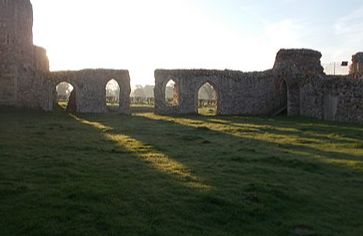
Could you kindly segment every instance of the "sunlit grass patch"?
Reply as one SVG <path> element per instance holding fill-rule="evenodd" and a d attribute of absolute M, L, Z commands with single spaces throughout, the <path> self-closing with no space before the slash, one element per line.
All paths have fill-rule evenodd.
<path fill-rule="evenodd" d="M 162 172 L 170 174 L 179 179 L 182 179 L 188 185 L 194 188 L 207 190 L 212 188 L 203 182 L 197 177 L 192 175 L 191 171 L 185 166 L 183 164 L 171 159 L 171 158 L 164 154 L 141 142 L 126 135 L 120 134 L 113 134 L 110 132 L 112 128 L 98 122 L 94 122 L 83 119 L 78 117 L 74 115 L 70 115 L 82 124 L 88 125 L 101 131 L 105 133 L 104 135 L 106 139 L 112 141 L 118 145 L 125 149 L 129 152 L 136 155 L 140 159 L 148 163 L 153 167 Z"/>
<path fill-rule="evenodd" d="M 281 125 L 279 120 L 275 123 L 267 119 L 255 122 L 251 122 L 250 118 L 230 119 L 217 118 L 201 120 L 195 117 L 170 117 L 157 115 L 149 113 L 145 113 L 141 115 L 154 120 L 161 120 L 175 123 L 200 129 L 201 128 L 234 136 L 243 139 L 250 139 L 265 143 L 269 146 L 276 146 L 281 148 L 281 150 L 289 151 L 290 149 L 294 152 L 299 151 L 302 153 L 307 152 L 309 156 L 313 157 L 312 153 L 316 155 L 323 156 L 329 159 L 334 158 L 340 159 L 352 159 L 360 160 L 363 156 L 363 134 L 361 139 L 345 137 L 334 132 L 314 132 L 315 123 L 311 123 L 309 131 L 305 131 L 288 124 L 293 124 L 293 120 L 286 120 L 286 124 Z M 360 127 L 357 127 L 358 134 Z M 333 164 L 339 162 L 329 162 Z M 339 163 L 345 162 L 343 160 Z"/>
<path fill-rule="evenodd" d="M 217 107 L 201 107 L 203 108 L 198 108 L 198 113 L 199 115 L 208 116 L 213 116 L 217 115 Z"/>
<path fill-rule="evenodd" d="M 279 117 L 274 118 L 256 117 L 191 116 L 171 117 L 152 114 L 152 107 L 138 107 L 131 116 L 116 114 L 68 114 L 64 112 L 42 113 L 2 108 L 0 115 L 0 235 L 195 235 L 289 235 L 295 232 L 307 231 L 317 235 L 362 235 L 363 204 L 362 125 L 357 125 L 317 121 L 308 119 Z"/>
<path fill-rule="evenodd" d="M 59 102 L 57 105 L 62 109 L 66 110 L 68 105 L 68 102 Z"/>

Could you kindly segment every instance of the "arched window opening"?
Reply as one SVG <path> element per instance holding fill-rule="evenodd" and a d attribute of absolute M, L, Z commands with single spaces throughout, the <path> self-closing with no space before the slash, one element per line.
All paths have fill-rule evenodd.
<path fill-rule="evenodd" d="M 173 106 L 178 106 L 179 104 L 179 90 L 177 85 L 174 80 L 170 80 L 166 85 L 165 90 L 165 100 L 168 105 Z"/>
<path fill-rule="evenodd" d="M 113 79 L 111 79 L 106 85 L 106 105 L 109 111 L 112 112 L 117 112 L 120 106 L 120 87 L 117 81 Z"/>
<path fill-rule="evenodd" d="M 74 88 L 70 83 L 66 82 L 60 82 L 56 87 L 56 105 L 57 105 L 64 110 L 70 111 L 74 111 L 76 110 L 75 107 L 76 106 L 75 99 L 75 92 Z M 72 106 L 74 108 L 71 108 L 71 104 Z"/>
<path fill-rule="evenodd" d="M 201 86 L 198 92 L 198 114 L 202 115 L 213 116 L 218 114 L 218 97 L 217 92 L 213 86 L 209 83 L 208 82 Z"/>

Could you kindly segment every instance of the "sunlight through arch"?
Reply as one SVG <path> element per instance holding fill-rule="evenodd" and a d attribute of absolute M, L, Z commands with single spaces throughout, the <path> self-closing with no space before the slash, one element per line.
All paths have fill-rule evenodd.
<path fill-rule="evenodd" d="M 165 102 L 170 106 L 178 106 L 179 104 L 179 90 L 177 84 L 174 80 L 169 80 L 165 87 Z"/>
<path fill-rule="evenodd" d="M 120 105 L 120 87 L 118 83 L 115 79 L 111 79 L 106 85 L 106 89 L 105 87 L 106 93 L 106 105 L 109 111 L 116 111 L 119 109 Z"/>
<path fill-rule="evenodd" d="M 71 83 L 67 82 L 60 82 L 60 83 L 56 85 L 56 91 L 55 104 L 57 105 L 63 109 L 68 110 L 76 110 L 71 108 L 70 104 L 74 108 L 76 107 L 75 100 L 75 92 L 74 87 Z"/>
<path fill-rule="evenodd" d="M 198 93 L 198 114 L 203 115 L 214 116 L 218 114 L 218 95 L 216 90 L 215 87 L 208 82 L 206 82 L 199 88 Z"/>

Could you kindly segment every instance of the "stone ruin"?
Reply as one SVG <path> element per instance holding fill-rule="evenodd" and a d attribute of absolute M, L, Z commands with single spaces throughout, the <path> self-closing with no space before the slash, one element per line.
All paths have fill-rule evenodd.
<path fill-rule="evenodd" d="M 33 15 L 31 2 L 22 0 L 1 0 L 0 3 L 0 105 L 6 105 L 21 106 L 33 108 L 38 107 L 39 100 L 42 99 L 41 90 L 36 88 L 42 88 L 46 81 L 46 74 L 49 70 L 48 60 L 44 49 L 33 45 L 32 27 L 33 23 Z"/>
<path fill-rule="evenodd" d="M 156 70 L 155 75 L 155 113 L 167 115 L 194 114 L 198 112 L 198 92 L 202 85 L 209 83 L 214 87 L 217 93 L 217 114 L 222 115 L 277 115 L 286 109 L 288 116 L 302 116 L 326 120 L 352 122 L 363 122 L 363 81 L 362 72 L 363 58 L 361 52 L 353 56 L 353 64 L 350 74 L 346 76 L 332 76 L 324 74 L 320 61 L 322 56 L 320 52 L 307 49 L 283 49 L 278 52 L 274 66 L 271 70 L 260 72 L 245 73 L 237 71 L 197 70 Z M 178 95 L 178 101 L 175 106 L 168 104 L 165 100 L 165 86 L 171 80 L 175 82 Z"/>
<path fill-rule="evenodd" d="M 119 105 L 117 112 L 126 114 L 130 114 L 130 96 L 131 90 L 129 72 L 125 70 L 110 70 L 100 69 L 92 70 L 73 71 L 62 71 L 49 73 L 49 78 L 50 84 L 48 85 L 49 89 L 49 103 L 45 110 L 52 110 L 55 103 L 56 91 L 55 89 L 58 84 L 62 82 L 66 82 L 72 85 L 74 89 L 71 94 L 69 103 L 72 106 L 68 108 L 71 112 L 89 113 L 104 113 L 108 112 L 106 104 L 106 91 L 105 89 L 108 82 L 113 79 L 117 82 L 120 88 Z"/>
<path fill-rule="evenodd" d="M 52 111 L 56 100 L 56 86 L 61 82 L 69 82 L 74 88 L 70 103 L 72 105 L 71 110 L 77 112 L 102 113 L 107 111 L 106 102 L 106 83 L 112 79 L 116 80 L 120 88 L 120 104 L 118 110 L 121 113 L 129 113 L 129 95 L 131 91 L 129 72 L 125 70 L 106 70 L 102 69 L 92 70 L 53 72 L 49 72 L 49 64 L 45 49 L 33 45 L 33 37 L 32 33 L 33 19 L 33 12 L 30 0 L 0 0 L 0 105 L 23 107 L 48 111 Z"/>
<path fill-rule="evenodd" d="M 238 71 L 198 70 L 155 70 L 155 113 L 165 115 L 196 114 L 198 110 L 198 90 L 206 83 L 210 83 L 217 92 L 217 115 L 277 115 L 284 111 L 291 116 L 303 116 L 326 120 L 353 122 L 363 122 L 363 53 L 358 53 L 353 56 L 349 75 L 343 76 L 333 76 L 324 74 L 320 61 L 322 56 L 320 52 L 307 49 L 282 49 L 277 54 L 275 63 L 272 69 L 267 71 L 246 73 Z M 115 79 L 120 87 L 120 105 L 117 112 L 129 114 L 130 110 L 130 78 L 127 70 L 106 70 L 102 69 L 75 71 L 49 72 L 49 63 L 44 49 L 33 45 L 32 28 L 33 11 L 29 0 L 0 0 L 0 105 L 5 105 L 30 108 L 51 111 L 54 107 L 56 85 L 62 82 L 69 82 L 74 88 L 69 102 L 70 110 L 75 112 L 96 113 L 102 113 L 107 112 L 105 86 L 109 80 Z M 165 101 L 166 84 L 170 81 L 175 81 L 175 103 L 170 104 Z"/>
<path fill-rule="evenodd" d="M 354 55 L 353 54 L 352 60 L 352 64 L 350 68 L 350 74 L 357 78 L 363 77 L 363 52 L 361 52 Z"/>

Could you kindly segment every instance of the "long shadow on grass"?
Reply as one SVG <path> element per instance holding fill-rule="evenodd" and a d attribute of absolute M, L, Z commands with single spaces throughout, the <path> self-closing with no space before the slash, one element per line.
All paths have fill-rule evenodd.
<path fill-rule="evenodd" d="M 12 151 L 12 155 L 6 156 L 1 155 L 0 182 L 0 226 L 2 235 L 104 235 L 108 234 L 125 235 L 202 235 L 203 233 L 221 235 L 227 232 L 238 232 L 244 228 L 240 226 L 241 218 L 253 213 L 255 208 L 233 210 L 237 204 L 214 197 L 215 191 L 187 167 L 175 160 L 170 159 L 164 154 L 131 137 L 126 137 L 120 132 L 115 133 L 110 128 L 98 123 L 71 118 L 65 114 L 51 113 L 30 114 L 19 112 L 16 116 L 9 114 L 9 120 L 15 120 L 20 125 L 14 131 L 14 141 L 7 140 L 11 146 L 4 151 Z M 5 127 L 10 130 L 14 127 L 4 120 Z M 17 135 L 24 135 L 24 140 L 18 148 L 20 141 Z M 227 230 L 223 227 L 232 222 L 234 226 Z M 135 122 L 127 116 L 123 120 L 130 123 Z M 106 117 L 118 118 L 117 114 Z M 29 124 L 17 121 L 28 121 Z M 135 126 L 141 125 L 138 121 Z M 28 146 L 33 148 L 28 151 Z M 246 219 L 250 222 L 254 219 Z"/>
<path fill-rule="evenodd" d="M 335 150 L 329 149 L 329 146 L 323 146 L 329 144 L 334 145 L 347 143 L 346 139 L 335 139 L 331 140 L 329 136 L 323 135 L 324 139 L 323 142 L 318 130 L 313 134 L 308 134 L 298 131 L 290 131 L 296 129 L 296 122 L 290 121 L 285 121 L 283 125 L 279 126 L 286 130 L 279 130 L 278 125 L 276 129 L 271 121 L 266 121 L 260 118 L 256 118 L 257 122 L 254 123 L 249 121 L 242 124 L 243 120 L 239 120 L 241 126 L 235 123 L 232 125 L 223 123 L 223 118 L 218 120 L 219 126 L 214 126 L 214 120 L 191 116 L 178 118 L 153 115 L 144 115 L 145 119 L 159 120 L 185 126 L 189 126 L 198 129 L 204 129 L 221 134 L 232 136 L 247 143 L 251 143 L 258 146 L 264 147 L 268 145 L 269 149 L 264 149 L 269 152 L 276 153 L 275 151 L 289 152 L 292 154 L 309 157 L 314 157 L 314 161 L 329 162 L 334 162 L 337 164 L 344 164 L 344 161 L 353 161 L 349 165 L 353 163 L 360 165 L 362 160 L 361 155 L 363 142 L 360 140 L 349 140 L 349 145 L 346 147 L 351 151 L 352 148 L 354 153 L 348 153 L 335 147 Z M 329 139 L 329 143 L 324 141 Z M 282 123 L 280 121 L 276 123 Z M 326 129 L 324 132 L 328 132 Z"/>
<path fill-rule="evenodd" d="M 227 152 L 219 152 L 215 148 L 210 153 L 199 145 L 213 146 L 204 136 L 210 135 L 210 131 L 183 126 L 162 121 L 157 121 L 140 117 L 93 116 L 85 115 L 74 118 L 82 124 L 93 128 L 103 135 L 105 139 L 116 144 L 140 161 L 147 164 L 152 170 L 167 176 L 168 182 L 187 187 L 181 192 L 178 201 L 184 198 L 182 208 L 176 209 L 179 203 L 175 202 L 175 210 L 192 227 L 200 227 L 193 229 L 202 232 L 210 232 L 209 234 L 229 234 L 226 232 L 234 232 L 231 234 L 240 234 L 247 232 L 267 232 L 271 229 L 252 226 L 260 221 L 275 220 L 269 216 L 270 212 L 279 213 L 281 217 L 287 213 L 283 202 L 289 197 L 284 191 L 289 190 L 281 184 L 277 184 L 275 180 L 267 181 L 269 177 L 261 177 L 255 181 L 251 181 L 254 177 L 251 172 L 263 173 L 249 165 L 243 168 L 237 166 L 239 160 L 231 165 L 230 160 L 223 159 Z M 225 135 L 227 142 L 236 141 L 235 137 Z M 277 201 L 279 204 L 268 206 L 264 205 L 270 201 Z M 145 184 L 154 185 L 152 179 L 145 179 Z M 293 200 L 290 205 L 299 206 Z M 190 145 L 197 142 L 197 146 Z M 296 198 L 299 204 L 301 199 Z M 285 228 L 283 232 L 289 231 Z M 205 225 L 209 225 L 207 230 Z M 198 136 L 201 132 L 202 136 Z M 213 135 L 221 135 L 217 133 Z"/>
<path fill-rule="evenodd" d="M 131 151 L 143 161 L 158 172 L 167 173 L 170 178 L 182 179 L 181 182 L 189 181 L 196 191 L 200 187 L 213 190 L 197 206 L 196 212 L 207 215 L 218 212 L 218 216 L 212 216 L 214 224 L 229 225 L 234 233 L 247 226 L 241 227 L 239 222 L 244 220 L 255 223 L 262 222 L 284 225 L 281 220 L 290 225 L 299 222 L 300 217 L 304 218 L 308 224 L 316 224 L 310 214 L 319 214 L 319 212 L 327 212 L 326 220 L 334 226 L 340 219 L 334 223 L 331 214 L 340 215 L 330 207 L 336 203 L 336 199 L 344 199 L 350 196 L 352 201 L 343 203 L 350 207 L 357 203 L 354 184 L 349 184 L 349 177 L 361 177 L 361 172 L 353 172 L 349 165 L 342 168 L 321 161 L 333 157 L 339 158 L 338 154 L 334 152 L 323 151 L 308 147 L 303 147 L 292 144 L 277 144 L 273 142 L 244 137 L 214 129 L 200 122 L 200 118 L 180 118 L 192 120 L 189 125 L 184 122 L 178 124 L 177 118 L 144 115 L 131 117 L 117 116 L 99 116 L 85 115 L 80 121 L 85 124 L 93 126 L 104 134 L 105 139 L 115 143 L 119 143 L 124 148 Z M 344 154 L 343 160 L 349 159 L 356 160 L 354 155 Z M 327 198 L 333 191 L 335 195 L 334 199 Z M 312 158 L 317 154 L 321 158 Z M 340 192 L 334 192 L 339 187 Z M 250 227 L 257 227 L 253 223 Z M 298 213 L 290 210 L 295 209 Z"/>
<path fill-rule="evenodd" d="M 340 142 L 342 141 L 351 142 L 362 141 L 363 137 L 363 125 L 360 124 L 342 123 L 323 121 L 312 119 L 297 117 L 273 117 L 275 118 L 267 117 L 228 117 L 218 118 L 198 117 L 188 116 L 192 119 L 219 124 L 227 124 L 236 127 L 241 127 L 241 124 L 245 125 L 247 124 L 261 126 L 268 126 L 265 130 L 267 132 L 277 132 L 281 134 L 292 135 L 297 135 L 308 138 L 315 137 L 327 138 L 327 140 Z M 308 133 L 310 132 L 319 132 L 319 135 Z M 330 135 L 329 138 L 325 136 Z"/>
<path fill-rule="evenodd" d="M 244 157 L 247 162 L 250 156 L 254 157 L 254 161 L 264 159 L 268 156 L 267 161 L 273 160 L 274 164 L 278 161 L 284 162 L 282 157 L 291 155 L 285 162 L 299 162 L 299 157 L 304 162 L 310 159 L 311 163 L 329 163 L 343 165 L 347 162 L 345 166 L 349 168 L 353 165 L 358 164 L 358 167 L 362 167 L 362 160 L 361 156 L 342 152 L 322 150 L 315 147 L 308 146 L 310 143 L 300 139 L 301 144 L 287 143 L 281 143 L 277 141 L 265 140 L 261 140 L 258 138 L 241 135 L 238 131 L 233 133 L 223 130 L 214 129 L 210 118 L 200 117 L 181 117 L 188 122 L 178 122 L 179 118 L 175 118 L 156 116 L 133 116 L 133 122 L 138 125 L 130 127 L 118 124 L 110 120 L 95 120 L 111 127 L 114 136 L 119 132 L 140 141 L 146 145 L 150 145 L 160 152 L 165 153 L 169 156 L 173 157 L 175 156 L 187 160 L 186 156 L 190 155 L 192 157 L 198 154 L 205 157 L 210 156 L 230 156 L 236 160 Z M 284 131 L 263 127 L 267 125 L 271 126 L 271 122 L 260 122 L 256 123 L 248 122 L 258 127 L 256 132 L 266 133 L 274 135 L 295 136 L 302 138 L 317 138 L 316 136 L 299 132 Z M 291 123 L 285 122 L 281 127 L 295 129 L 295 123 Z M 340 140 L 332 140 L 336 142 Z"/>
<path fill-rule="evenodd" d="M 214 130 L 207 126 L 201 126 L 197 127 L 185 125 L 181 125 L 174 120 L 158 120 L 136 116 L 132 118 L 134 125 L 129 126 L 105 120 L 94 120 L 110 127 L 108 138 L 112 140 L 112 137 L 122 134 L 132 138 L 141 142 L 140 145 L 149 146 L 154 150 L 165 155 L 171 160 L 178 160 L 181 165 L 198 173 L 198 168 L 191 167 L 189 162 L 192 160 L 194 165 L 199 162 L 200 166 L 204 165 L 206 161 L 213 165 L 219 162 L 228 161 L 247 163 L 262 162 L 298 169 L 314 171 L 319 171 L 320 167 L 324 164 L 344 167 L 350 171 L 353 166 L 359 169 L 362 167 L 361 158 L 350 154 L 331 151 L 325 151 L 315 148 L 288 143 L 281 143 L 268 141 L 264 141 L 252 138 L 246 138 Z M 149 148 L 144 151 L 147 153 Z M 196 119 L 193 121 L 200 121 Z"/>
<path fill-rule="evenodd" d="M 363 212 L 361 201 L 363 177 L 349 168 L 337 168 L 306 157 L 311 150 L 288 152 L 273 143 L 241 137 L 209 127 L 197 120 L 192 124 L 179 124 L 175 121 L 148 116 L 84 115 L 77 121 L 64 115 L 48 113 L 19 113 L 4 117 L 2 124 L 4 151 L 10 154 L 1 156 L 0 180 L 0 225 L 2 235 L 104 235 L 108 234 L 123 235 L 289 235 L 293 226 L 302 224 L 311 227 L 320 235 L 338 235 L 360 226 Z"/>

